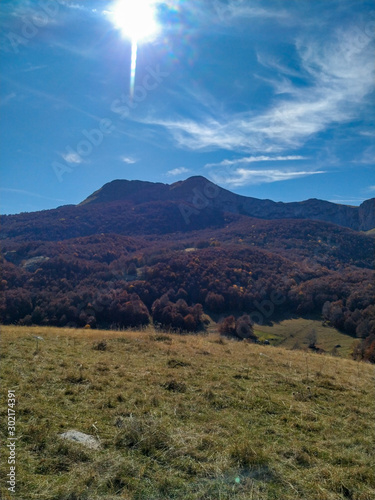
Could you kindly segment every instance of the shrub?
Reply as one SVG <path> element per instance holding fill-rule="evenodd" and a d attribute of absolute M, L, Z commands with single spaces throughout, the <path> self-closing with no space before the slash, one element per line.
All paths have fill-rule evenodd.
<path fill-rule="evenodd" d="M 256 340 L 257 338 L 254 334 L 252 324 L 249 316 L 247 315 L 242 315 L 236 322 L 236 333 L 239 338 Z"/>
<path fill-rule="evenodd" d="M 252 325 L 249 315 L 242 315 L 239 319 L 235 320 L 234 316 L 225 317 L 222 321 L 219 326 L 219 332 L 223 335 L 229 336 L 233 336 L 242 339 L 246 339 L 256 341 L 257 339 L 256 335 L 254 334 Z"/>
<path fill-rule="evenodd" d="M 219 326 L 219 330 L 220 334 L 230 336 L 234 336 L 236 333 L 236 321 L 234 316 L 228 316 L 222 320 Z"/>
<path fill-rule="evenodd" d="M 187 387 L 185 383 L 183 382 L 179 382 L 174 379 L 164 384 L 163 385 L 164 388 L 169 391 L 174 392 L 179 392 L 181 393 L 186 392 Z"/>
<path fill-rule="evenodd" d="M 103 351 L 107 350 L 107 343 L 104 339 L 93 344 L 93 348 L 94 350 Z"/>

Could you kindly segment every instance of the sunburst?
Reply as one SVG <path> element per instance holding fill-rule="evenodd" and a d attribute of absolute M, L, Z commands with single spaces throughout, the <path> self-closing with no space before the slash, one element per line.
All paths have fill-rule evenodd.
<path fill-rule="evenodd" d="M 134 90 L 137 61 L 138 43 L 150 40 L 156 36 L 160 29 L 156 17 L 156 0 L 118 0 L 112 7 L 110 13 L 110 17 L 115 27 L 121 31 L 122 35 L 131 41 L 131 58 L 130 81 L 130 95 L 133 96 Z"/>

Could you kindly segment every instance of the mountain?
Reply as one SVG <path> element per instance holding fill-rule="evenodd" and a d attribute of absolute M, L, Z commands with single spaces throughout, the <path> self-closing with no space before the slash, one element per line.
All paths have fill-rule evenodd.
<path fill-rule="evenodd" d="M 139 181 L 116 180 L 106 184 L 78 205 L 67 205 L 55 209 L 0 217 L 1 228 L 0 239 L 39 240 L 55 241 L 104 233 L 112 233 L 126 235 L 165 234 L 179 232 L 189 233 L 194 230 L 201 230 L 211 228 L 225 228 L 229 224 L 245 222 L 252 218 L 259 220 L 312 220 L 329 223 L 359 231 L 368 231 L 375 227 L 374 199 L 365 201 L 360 207 L 341 205 L 319 200 L 309 200 L 302 202 L 284 203 L 241 196 L 219 187 L 203 177 L 192 177 L 184 181 L 168 184 Z"/>
<path fill-rule="evenodd" d="M 375 198 L 365 201 L 358 207 L 338 204 L 316 199 L 311 199 L 301 202 L 284 203 L 247 197 L 235 194 L 214 184 L 202 176 L 196 176 L 183 181 L 176 182 L 170 185 L 166 184 L 138 181 L 116 180 L 106 184 L 81 203 L 81 205 L 104 203 L 111 201 L 130 201 L 136 204 L 145 203 L 145 201 L 179 201 L 183 214 L 185 209 L 186 215 L 194 216 L 203 209 L 209 208 L 226 212 L 265 219 L 308 219 L 326 221 L 359 231 L 366 231 L 375 228 Z"/>
<path fill-rule="evenodd" d="M 78 205 L 63 206 L 56 209 L 1 217 L 2 275 L 0 284 L 0 322 L 10 324 L 115 328 L 137 327 L 152 322 L 157 327 L 182 331 L 199 331 L 205 329 L 206 314 L 219 319 L 227 316 L 227 324 L 241 329 L 251 320 L 260 324 L 286 317 L 309 315 L 319 317 L 349 335 L 365 339 L 358 352 L 365 359 L 375 359 L 374 242 L 371 234 L 352 229 L 372 227 L 374 217 L 374 200 L 369 200 L 357 208 L 316 200 L 294 203 L 279 203 L 240 196 L 219 187 L 202 177 L 191 178 L 172 184 L 117 180 L 105 185 Z M 239 321 L 244 313 L 250 316 Z"/>

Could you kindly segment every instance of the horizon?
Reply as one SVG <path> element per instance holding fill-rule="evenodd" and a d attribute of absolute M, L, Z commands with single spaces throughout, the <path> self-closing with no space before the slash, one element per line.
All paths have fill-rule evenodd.
<path fill-rule="evenodd" d="M 170 184 L 200 175 L 229 191 L 244 196 L 286 203 L 317 199 L 343 205 L 358 206 L 375 195 L 374 74 L 375 11 L 371 1 L 334 0 L 330 2 L 255 0 L 250 3 L 239 0 L 196 1 L 194 5 L 178 0 L 144 0 L 140 11 L 135 1 L 31 0 L 3 1 L 0 16 L 3 85 L 0 89 L 2 176 L 0 213 L 8 215 L 52 209 L 64 205 L 78 204 L 113 179 L 138 180 Z"/>

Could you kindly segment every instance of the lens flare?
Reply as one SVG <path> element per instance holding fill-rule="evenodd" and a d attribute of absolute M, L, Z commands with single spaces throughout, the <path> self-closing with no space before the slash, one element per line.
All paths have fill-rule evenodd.
<path fill-rule="evenodd" d="M 131 60 L 130 81 L 130 96 L 132 100 L 134 94 L 135 80 L 136 73 L 137 59 L 138 46 L 137 42 L 132 42 L 131 53 Z"/>
<path fill-rule="evenodd" d="M 115 27 L 120 30 L 123 36 L 131 41 L 131 58 L 130 81 L 130 96 L 133 97 L 137 64 L 137 60 L 138 46 L 139 42 L 145 42 L 155 37 L 158 33 L 160 29 L 156 19 L 156 4 L 157 0 L 118 0 L 112 7 L 110 13 L 110 18 Z"/>

